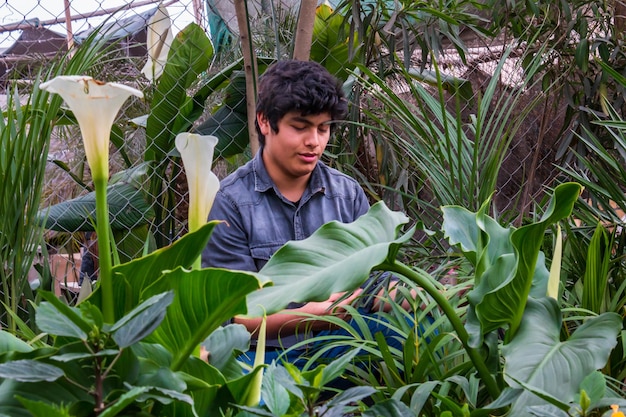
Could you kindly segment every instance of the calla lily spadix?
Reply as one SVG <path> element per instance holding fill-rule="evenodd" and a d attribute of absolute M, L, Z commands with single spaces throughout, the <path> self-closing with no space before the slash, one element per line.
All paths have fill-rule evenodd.
<path fill-rule="evenodd" d="M 109 146 L 111 130 L 116 116 L 124 102 L 131 96 L 143 97 L 143 92 L 128 86 L 116 83 L 105 83 L 88 76 L 59 76 L 40 85 L 41 89 L 58 94 L 62 97 L 73 113 L 77 120 L 82 134 L 86 157 L 90 168 L 96 196 L 96 227 L 98 242 L 100 272 L 98 281 L 102 291 L 104 321 L 110 323 L 114 322 L 112 275 L 111 277 L 112 261 L 109 231 L 109 217 L 107 199 L 107 187 L 109 171 Z"/>
<path fill-rule="evenodd" d="M 219 140 L 214 136 L 208 136 L 185 132 L 177 135 L 175 139 L 175 145 L 181 156 L 185 170 L 189 191 L 189 210 L 188 215 L 189 231 L 194 232 L 206 223 L 214 200 L 219 188 L 219 178 L 211 171 L 215 147 Z M 200 258 L 193 266 L 199 270 Z"/>

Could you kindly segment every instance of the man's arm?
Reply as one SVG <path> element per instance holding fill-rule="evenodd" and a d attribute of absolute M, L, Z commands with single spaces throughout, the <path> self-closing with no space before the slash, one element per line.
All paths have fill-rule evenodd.
<path fill-rule="evenodd" d="M 351 303 L 360 294 L 361 290 L 357 290 L 347 298 L 337 303 L 338 300 L 346 294 L 342 293 L 333 294 L 328 300 L 321 302 L 310 302 L 301 307 L 287 310 L 267 316 L 266 321 L 266 337 L 269 339 L 277 339 L 283 336 L 287 336 L 292 335 L 298 331 L 303 331 L 307 329 L 315 331 L 327 330 L 333 327 L 329 322 L 321 320 L 312 320 L 310 315 L 319 316 L 333 315 L 346 320 L 346 312 L 342 307 Z M 246 318 L 236 317 L 233 322 L 245 325 L 248 330 L 254 337 L 258 336 L 256 333 L 260 326 L 262 318 L 254 318 L 250 319 Z"/>
<path fill-rule="evenodd" d="M 247 234 L 243 226 L 240 212 L 234 203 L 223 193 L 219 191 L 213 204 L 208 220 L 220 220 L 225 222 L 217 225 L 214 229 L 209 241 L 202 254 L 202 267 L 216 267 L 236 270 L 253 271 L 257 270 L 256 266 L 249 249 Z"/>

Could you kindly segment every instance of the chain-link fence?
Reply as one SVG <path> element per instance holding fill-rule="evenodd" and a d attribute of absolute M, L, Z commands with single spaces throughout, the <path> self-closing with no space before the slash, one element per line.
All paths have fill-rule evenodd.
<path fill-rule="evenodd" d="M 148 190 L 152 199 L 144 210 L 128 200 L 128 205 L 143 215 L 130 225 L 120 219 L 121 229 L 115 231 L 116 243 L 123 257 L 129 259 L 141 253 L 148 229 L 154 232 L 157 247 L 175 240 L 185 232 L 186 206 L 186 185 L 182 167 L 172 156 L 171 138 L 176 132 L 202 126 L 205 131 L 220 132 L 221 156 L 214 168 L 223 176 L 249 157 L 243 84 L 241 72 L 234 70 L 223 72 L 240 60 L 236 19 L 232 2 L 210 0 L 150 1 L 24 0 L 0 3 L 0 83 L 4 89 L 13 83 L 25 91 L 40 67 L 63 56 L 73 46 L 88 41 L 95 28 L 102 24 L 115 46 L 109 60 L 94 65 L 91 75 L 99 79 L 128 83 L 145 92 L 145 100 L 130 100 L 120 114 L 118 127 L 114 129 L 110 160 L 111 172 L 117 181 Z M 537 196 L 555 177 L 553 165 L 559 123 L 554 123 L 564 116 L 542 109 L 530 114 L 512 143 L 500 173 L 496 198 L 500 210 L 519 208 L 530 201 L 520 201 L 521 191 L 530 186 L 530 196 Z M 147 39 L 155 19 L 162 19 L 164 10 L 171 21 L 171 37 L 167 38 L 168 47 L 174 47 L 181 32 L 186 36 L 176 47 L 194 53 L 195 34 L 183 31 L 193 23 L 210 37 L 215 54 L 187 85 L 173 84 L 173 88 L 184 88 L 182 102 L 179 91 L 161 91 L 146 67 L 149 47 Z M 73 213 L 60 206 L 57 223 L 48 221 L 47 246 L 58 292 L 74 296 L 82 276 L 90 276 L 97 267 L 97 256 L 88 215 L 78 227 L 70 228 L 64 226 Z M 70 124 L 57 127 L 51 139 L 42 208 L 49 208 L 85 198 L 91 191 L 90 178 L 77 127 Z M 292 37 L 298 2 L 281 2 L 281 7 L 271 7 L 272 21 L 281 23 L 268 25 L 267 2 L 248 2 L 253 38 L 260 54 L 285 56 L 287 48 L 280 50 Z M 466 62 L 453 53 L 446 54 L 439 63 L 450 72 L 470 80 L 476 93 L 484 89 L 501 55 L 487 56 L 483 47 L 468 50 Z M 155 102 L 159 111 L 168 106 L 180 113 L 171 117 L 171 123 L 146 120 L 145 114 L 155 111 Z M 145 160 L 156 163 L 152 179 L 145 180 Z M 354 164 L 366 179 L 369 166 Z M 193 68 L 196 62 L 186 62 L 182 53 L 181 64 Z M 274 43 L 266 43 L 267 31 L 272 32 Z M 231 80 L 229 89 L 219 89 L 225 80 Z M 192 71 L 183 73 L 185 77 L 195 76 Z M 122 199 L 130 197 L 122 192 L 118 197 Z M 125 215 L 123 203 L 119 215 Z M 149 153 L 159 158 L 146 158 Z"/>

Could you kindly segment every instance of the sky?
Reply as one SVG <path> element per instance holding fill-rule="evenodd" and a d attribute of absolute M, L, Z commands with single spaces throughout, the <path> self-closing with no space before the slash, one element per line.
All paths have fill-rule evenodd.
<path fill-rule="evenodd" d="M 37 18 L 42 21 L 58 18 L 64 18 L 64 0 L 0 0 L 0 26 Z M 73 16 L 100 10 L 114 8 L 135 3 L 143 4 L 147 1 L 120 0 L 70 0 L 70 9 Z M 173 32 L 175 33 L 194 20 L 192 0 L 179 0 L 166 8 L 173 21 Z M 96 25 L 102 21 L 105 17 L 87 19 L 72 21 L 72 29 L 75 34 Z M 5 48 L 11 45 L 19 35 L 19 31 L 0 32 L 0 48 Z M 142 6 L 117 13 L 116 17 L 127 17 L 134 13 L 142 12 L 157 6 L 159 2 L 155 1 L 153 5 Z M 66 29 L 65 24 L 47 26 L 45 27 L 66 36 Z"/>

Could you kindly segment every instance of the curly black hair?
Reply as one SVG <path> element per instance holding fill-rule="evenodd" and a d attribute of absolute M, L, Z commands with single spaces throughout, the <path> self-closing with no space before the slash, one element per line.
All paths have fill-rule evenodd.
<path fill-rule="evenodd" d="M 345 99 L 340 81 L 329 73 L 322 65 L 314 61 L 282 60 L 271 65 L 260 78 L 257 97 L 256 114 L 262 114 L 268 121 L 273 132 L 278 133 L 278 123 L 288 112 L 295 111 L 300 112 L 302 116 L 329 113 L 333 120 L 341 120 L 346 117 L 348 110 L 347 100 Z M 261 132 L 258 124 L 255 120 L 255 124 L 261 146 L 265 144 L 265 137 Z"/>

